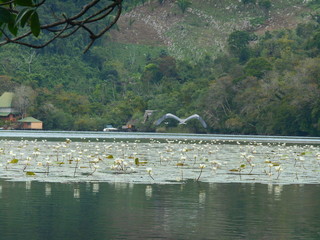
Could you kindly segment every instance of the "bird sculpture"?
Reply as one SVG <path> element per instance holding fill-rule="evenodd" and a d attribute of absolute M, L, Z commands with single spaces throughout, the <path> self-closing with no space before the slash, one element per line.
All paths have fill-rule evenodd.
<path fill-rule="evenodd" d="M 203 119 L 197 114 L 192 115 L 187 118 L 183 119 L 182 119 L 178 117 L 173 114 L 169 113 L 166 114 L 159 119 L 157 120 L 156 125 L 162 124 L 161 123 L 161 122 L 168 118 L 172 118 L 178 121 L 180 125 L 181 124 L 186 124 L 186 122 L 190 120 L 195 119 L 199 120 L 203 127 L 206 128 L 207 126 L 207 125 Z"/>

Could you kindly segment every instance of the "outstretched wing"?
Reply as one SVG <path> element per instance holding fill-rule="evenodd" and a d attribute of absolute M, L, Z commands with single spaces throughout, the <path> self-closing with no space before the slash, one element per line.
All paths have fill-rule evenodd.
<path fill-rule="evenodd" d="M 188 117 L 189 118 L 184 119 L 184 122 L 186 122 L 192 119 L 196 119 L 200 121 L 200 122 L 204 128 L 207 128 L 207 124 L 205 122 L 198 114 L 195 114 Z"/>
<path fill-rule="evenodd" d="M 180 122 L 181 122 L 181 119 L 178 117 L 170 113 L 168 113 L 166 114 L 159 119 L 157 120 L 156 125 L 162 124 L 161 123 L 161 122 L 168 118 L 172 118 Z"/>

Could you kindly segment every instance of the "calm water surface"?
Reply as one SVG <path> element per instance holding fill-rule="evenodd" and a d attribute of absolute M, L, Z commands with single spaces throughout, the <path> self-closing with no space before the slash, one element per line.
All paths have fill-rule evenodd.
<path fill-rule="evenodd" d="M 234 183 L 195 182 L 191 180 L 180 184 L 153 184 L 148 177 L 149 184 L 143 184 L 104 182 L 98 182 L 93 179 L 83 182 L 63 183 L 30 181 L 26 180 L 18 182 L 16 178 L 10 181 L 0 179 L 0 240 L 23 239 L 37 240 L 66 239 L 88 240 L 113 239 L 227 239 L 277 239 L 320 239 L 320 184 L 280 184 Z M 320 138 L 283 137 L 265 136 L 244 136 L 179 134 L 115 133 L 89 132 L 0 131 L 0 139 L 45 139 L 57 141 L 68 138 L 75 140 L 112 141 L 124 139 L 187 139 L 229 141 L 227 140 L 313 144 L 320 145 Z M 294 179 L 300 182 L 304 175 L 309 176 L 303 169 L 312 171 L 316 183 L 318 183 L 319 168 L 315 155 L 304 153 L 307 163 L 296 163 L 300 174 Z M 230 160 L 221 158 L 226 155 L 227 144 L 214 155 L 225 161 Z M 2 161 L 7 161 L 8 152 L 14 148 L 5 147 Z M 9 168 L 11 172 L 17 168 L 17 173 L 21 173 L 20 165 L 15 164 Z M 281 178 L 290 173 L 290 168 L 286 168 Z M 6 173 L 6 168 L 4 163 L 1 170 Z M 316 154 L 318 147 L 311 150 Z M 314 168 L 306 164 L 313 164 L 315 160 Z M 227 171 L 229 166 L 219 171 Z M 207 179 L 204 172 L 202 179 Z M 159 172 L 154 177 L 159 177 Z M 291 160 L 280 160 L 286 162 Z"/>
<path fill-rule="evenodd" d="M 63 183 L 17 182 L 0 181 L 0 239 L 8 240 L 13 239 L 47 239 L 158 239 L 320 239 L 320 210 L 319 206 L 320 192 L 320 185 L 277 185 L 232 183 L 228 184 L 202 183 L 190 181 L 184 184 L 148 185 L 142 184 L 110 183 Z"/>
<path fill-rule="evenodd" d="M 0 130 L 0 139 L 36 139 L 59 140 L 69 138 L 69 139 L 78 140 L 89 139 L 101 141 L 126 140 L 145 139 L 148 141 L 151 139 L 165 140 L 163 139 L 186 140 L 211 140 L 226 141 L 230 140 L 235 141 L 246 141 L 269 142 L 295 143 L 308 144 L 320 144 L 320 137 L 282 136 L 274 136 L 252 135 L 237 135 L 215 134 L 197 134 L 175 133 L 168 133 L 136 132 L 132 133 L 128 132 L 113 132 L 91 131 L 43 131 L 9 130 Z"/>

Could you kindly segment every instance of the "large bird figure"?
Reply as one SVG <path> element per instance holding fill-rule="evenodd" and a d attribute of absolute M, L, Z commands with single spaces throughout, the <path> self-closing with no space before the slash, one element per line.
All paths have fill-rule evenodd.
<path fill-rule="evenodd" d="M 159 119 L 157 120 L 156 125 L 162 124 L 161 123 L 161 122 L 168 118 L 172 118 L 178 121 L 180 125 L 181 124 L 186 124 L 186 122 L 192 119 L 196 119 L 199 120 L 203 127 L 206 128 L 207 126 L 207 125 L 203 119 L 197 114 L 192 115 L 187 118 L 183 119 L 180 118 L 170 113 L 168 113 L 166 114 Z"/>

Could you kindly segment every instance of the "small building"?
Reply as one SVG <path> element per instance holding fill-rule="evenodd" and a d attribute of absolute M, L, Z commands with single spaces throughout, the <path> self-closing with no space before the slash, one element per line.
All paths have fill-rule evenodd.
<path fill-rule="evenodd" d="M 138 120 L 132 120 L 132 119 L 128 121 L 126 125 L 122 126 L 122 131 L 129 132 L 133 132 L 137 131 L 135 126 L 137 121 Z"/>
<path fill-rule="evenodd" d="M 146 123 L 148 120 L 152 115 L 152 114 L 156 111 L 158 110 L 145 110 L 143 123 Z"/>
<path fill-rule="evenodd" d="M 17 121 L 21 124 L 20 127 L 22 129 L 35 130 L 39 130 L 43 129 L 43 122 L 39 120 L 32 117 L 28 117 L 24 118 Z"/>
<path fill-rule="evenodd" d="M 10 121 L 12 122 L 16 121 L 16 116 L 18 115 L 18 111 L 13 107 L 13 103 L 14 93 L 10 92 L 4 92 L 0 97 L 0 119 L 6 121 Z"/>

